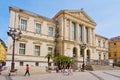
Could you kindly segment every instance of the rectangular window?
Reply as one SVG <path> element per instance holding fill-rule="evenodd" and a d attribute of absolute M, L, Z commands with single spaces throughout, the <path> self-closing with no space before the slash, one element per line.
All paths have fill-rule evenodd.
<path fill-rule="evenodd" d="M 40 33 L 41 31 L 41 24 L 38 24 L 37 22 L 36 27 L 36 33 Z"/>
<path fill-rule="evenodd" d="M 35 45 L 35 56 L 40 56 L 40 46 Z"/>
<path fill-rule="evenodd" d="M 34 64 L 37 66 L 39 66 L 39 63 L 37 62 Z"/>
<path fill-rule="evenodd" d="M 52 54 L 52 48 L 50 47 L 48 47 L 48 54 Z"/>
<path fill-rule="evenodd" d="M 51 27 L 49 27 L 48 34 L 48 36 L 53 36 L 53 28 Z"/>
<path fill-rule="evenodd" d="M 71 34 L 72 40 L 75 40 L 76 37 L 74 36 L 76 35 L 75 30 L 75 24 L 76 23 L 72 22 L 72 27 L 71 25 L 72 29 L 72 36 Z"/>
<path fill-rule="evenodd" d="M 88 29 L 89 28 L 85 27 L 85 42 L 89 43 L 88 42 Z"/>
<path fill-rule="evenodd" d="M 20 30 L 26 30 L 27 26 L 27 20 L 25 20 L 21 19 L 20 26 Z"/>
<path fill-rule="evenodd" d="M 79 37 L 79 40 L 82 41 L 82 27 L 83 26 L 79 25 L 79 35 L 78 33 Z"/>
<path fill-rule="evenodd" d="M 23 61 L 20 61 L 20 66 L 23 66 Z"/>
<path fill-rule="evenodd" d="M 19 53 L 20 55 L 24 55 L 25 53 L 25 44 L 24 43 L 20 43 L 19 46 Z"/>
<path fill-rule="evenodd" d="M 98 46 L 101 47 L 101 43 L 102 42 L 98 41 Z"/>
<path fill-rule="evenodd" d="M 105 49 L 105 42 L 103 42 L 103 46 Z"/>

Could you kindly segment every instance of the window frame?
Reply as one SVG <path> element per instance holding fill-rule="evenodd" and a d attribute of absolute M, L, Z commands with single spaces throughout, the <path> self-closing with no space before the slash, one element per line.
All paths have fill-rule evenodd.
<path fill-rule="evenodd" d="M 26 51 L 26 44 L 24 43 L 19 43 L 19 55 L 25 55 Z M 21 48 L 20 45 L 21 44 L 25 45 L 24 46 L 24 48 Z M 21 50 L 24 50 L 24 53 L 20 53 Z"/>
<path fill-rule="evenodd" d="M 79 25 L 79 35 L 78 33 L 79 37 L 79 41 L 82 41 L 82 25 Z"/>
<path fill-rule="evenodd" d="M 49 47 L 48 48 L 48 54 L 53 54 L 53 47 Z M 51 48 L 51 52 L 49 49 Z"/>
<path fill-rule="evenodd" d="M 75 22 L 72 22 L 71 29 L 71 36 L 72 40 L 75 40 L 76 38 L 76 26 Z"/>
<path fill-rule="evenodd" d="M 35 33 L 40 34 L 41 32 L 41 24 L 40 23 L 36 23 L 35 26 Z M 37 26 L 38 24 L 39 26 L 39 28 Z M 38 28 L 39 30 L 39 31 L 38 33 Z"/>
<path fill-rule="evenodd" d="M 48 27 L 48 36 L 52 37 L 54 32 L 54 28 L 52 27 Z M 52 33 L 51 30 L 50 29 L 52 29 Z"/>
<path fill-rule="evenodd" d="M 39 45 L 34 45 L 34 56 L 40 56 L 40 53 L 41 49 L 40 51 L 41 46 Z M 35 53 L 38 51 L 36 51 L 36 47 L 39 47 L 39 53 Z"/>
<path fill-rule="evenodd" d="M 21 18 L 20 21 L 19 25 L 20 23 L 19 28 L 21 30 L 26 31 L 27 29 L 28 20 L 26 19 Z M 22 24 L 23 22 L 21 21 L 26 21 L 26 24 Z"/>

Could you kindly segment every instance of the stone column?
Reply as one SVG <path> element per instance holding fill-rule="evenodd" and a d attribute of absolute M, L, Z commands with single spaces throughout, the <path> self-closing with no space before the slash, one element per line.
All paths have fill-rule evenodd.
<path fill-rule="evenodd" d="M 85 27 L 86 26 L 82 25 L 82 42 L 86 42 L 84 41 L 85 39 L 84 40 L 85 37 L 85 31 L 84 33 L 85 29 Z"/>
<path fill-rule="evenodd" d="M 90 33 L 90 45 L 92 45 L 92 30 L 91 27 L 89 31 L 90 31 L 89 35 Z"/>
<path fill-rule="evenodd" d="M 88 28 L 88 42 L 90 45 L 91 41 L 91 31 L 89 26 Z"/>
<path fill-rule="evenodd" d="M 94 29 L 92 29 L 92 44 L 95 45 L 95 36 Z"/>

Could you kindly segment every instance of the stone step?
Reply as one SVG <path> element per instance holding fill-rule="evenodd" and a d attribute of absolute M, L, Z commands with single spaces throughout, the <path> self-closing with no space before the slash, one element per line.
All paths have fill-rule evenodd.
<path fill-rule="evenodd" d="M 94 71 L 95 70 L 120 70 L 120 67 L 115 66 L 113 69 L 113 66 L 109 66 L 97 65 L 92 65 Z"/>

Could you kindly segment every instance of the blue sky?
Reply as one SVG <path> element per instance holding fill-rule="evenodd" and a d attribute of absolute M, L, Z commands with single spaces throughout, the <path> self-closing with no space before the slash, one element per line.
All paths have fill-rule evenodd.
<path fill-rule="evenodd" d="M 7 34 L 9 23 L 9 6 L 15 6 L 20 8 L 26 10 L 36 13 L 49 18 L 52 18 L 58 11 L 66 9 L 79 9 L 84 8 L 84 10 L 97 24 L 95 31 L 95 33 L 106 37 L 109 38 L 113 37 L 120 36 L 120 27 L 119 29 L 120 23 L 120 0 L 0 0 L 0 37 L 6 44 L 7 46 L 8 42 Z"/>

